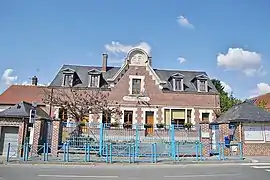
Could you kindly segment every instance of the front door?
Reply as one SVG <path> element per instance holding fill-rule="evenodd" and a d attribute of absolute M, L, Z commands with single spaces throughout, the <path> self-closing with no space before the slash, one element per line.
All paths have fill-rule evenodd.
<path fill-rule="evenodd" d="M 146 127 L 145 126 L 146 131 L 146 135 L 153 134 L 154 130 L 154 112 L 152 111 L 147 111 L 145 112 L 146 114 L 145 118 L 146 117 L 145 121 Z"/>

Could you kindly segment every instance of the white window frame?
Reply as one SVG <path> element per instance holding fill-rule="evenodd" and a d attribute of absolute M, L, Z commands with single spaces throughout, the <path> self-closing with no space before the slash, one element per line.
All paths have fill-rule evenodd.
<path fill-rule="evenodd" d="M 66 86 L 65 82 L 66 76 L 71 76 L 71 82 L 69 82 L 69 86 L 72 86 L 73 77 L 74 73 L 72 72 L 73 73 L 67 72 L 65 73 L 64 71 L 63 75 L 62 86 L 65 87 L 69 87 L 67 86 Z"/>
<path fill-rule="evenodd" d="M 173 91 L 183 91 L 184 89 L 184 87 L 183 78 L 174 78 L 172 79 L 173 81 Z M 181 85 L 180 89 L 176 89 L 176 80 L 180 80 L 180 87 Z"/>
<path fill-rule="evenodd" d="M 208 83 L 207 79 L 198 79 L 197 82 L 197 86 L 198 92 L 208 92 Z M 205 83 L 205 91 L 201 91 L 200 86 L 201 81 L 204 81 Z"/>
<path fill-rule="evenodd" d="M 145 83 L 144 79 L 145 81 L 145 76 L 141 76 L 131 75 L 129 77 L 129 95 L 133 95 L 134 97 L 134 94 L 132 94 L 132 87 L 133 83 L 132 85 L 133 79 L 140 79 L 141 81 L 141 91 L 144 91 Z"/>
<path fill-rule="evenodd" d="M 94 74 L 89 74 L 89 78 L 88 87 L 99 88 L 100 86 L 100 74 L 96 74 L 92 73 Z M 98 77 L 98 81 L 97 86 L 91 86 L 91 80 L 92 76 L 97 76 Z"/>

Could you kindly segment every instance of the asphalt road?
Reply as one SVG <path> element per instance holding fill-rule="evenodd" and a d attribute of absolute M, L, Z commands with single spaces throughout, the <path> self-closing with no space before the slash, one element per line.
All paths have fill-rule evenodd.
<path fill-rule="evenodd" d="M 215 165 L 186 165 L 156 166 L 148 165 L 150 166 L 142 165 L 144 166 L 128 165 L 124 166 L 118 165 L 110 165 L 101 166 L 103 165 L 93 166 L 70 166 L 48 165 L 0 165 L 0 180 L 19 180 L 23 179 L 40 180 L 64 180 L 75 179 L 80 180 L 89 179 L 87 180 L 95 179 L 114 180 L 112 179 L 121 180 L 177 180 L 181 179 L 192 180 L 232 180 L 230 179 L 239 180 L 270 180 L 270 174 L 267 170 L 268 168 L 270 172 L 270 164 L 261 166 L 258 165 L 254 166 L 228 165 L 221 165 L 217 164 Z"/>

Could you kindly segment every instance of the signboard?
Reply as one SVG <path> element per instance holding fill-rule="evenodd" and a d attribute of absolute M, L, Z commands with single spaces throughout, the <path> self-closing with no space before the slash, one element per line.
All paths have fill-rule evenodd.
<path fill-rule="evenodd" d="M 269 143 L 270 139 L 270 126 L 265 126 L 265 141 L 268 141 Z"/>
<path fill-rule="evenodd" d="M 261 126 L 244 126 L 244 137 L 246 141 L 264 141 L 264 128 Z"/>

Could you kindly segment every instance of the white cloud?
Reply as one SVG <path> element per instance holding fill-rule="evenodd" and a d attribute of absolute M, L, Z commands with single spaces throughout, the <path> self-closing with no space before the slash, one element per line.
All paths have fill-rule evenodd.
<path fill-rule="evenodd" d="M 150 57 L 151 55 L 151 46 L 146 42 L 142 42 L 136 45 L 125 44 L 121 44 L 120 42 L 113 41 L 109 44 L 106 44 L 105 47 L 106 50 L 109 55 L 108 62 L 114 64 L 119 64 L 123 63 L 125 58 L 127 54 L 131 49 L 136 47 L 139 48 L 143 49 Z"/>
<path fill-rule="evenodd" d="M 185 17 L 181 15 L 182 16 L 177 17 L 177 21 L 181 26 L 189 28 L 194 28 L 194 25 L 190 23 L 188 19 Z"/>
<path fill-rule="evenodd" d="M 228 93 L 229 94 L 233 93 L 232 92 L 232 89 L 229 85 L 222 81 L 220 81 L 222 86 L 224 87 L 224 91 Z"/>
<path fill-rule="evenodd" d="M 259 53 L 250 51 L 244 50 L 240 48 L 229 48 L 227 53 L 225 54 L 220 53 L 217 57 L 217 65 L 226 69 L 227 70 L 237 70 L 241 71 L 247 75 L 248 76 L 261 75 L 265 75 L 266 73 L 263 68 L 262 63 L 262 57 Z"/>
<path fill-rule="evenodd" d="M 270 93 L 270 84 L 265 83 L 261 82 L 262 83 L 258 83 L 256 89 L 252 90 L 251 93 L 253 95 L 249 96 L 252 97 L 250 98 L 258 96 L 263 94 Z"/>
<path fill-rule="evenodd" d="M 6 85 L 10 85 L 14 83 L 18 78 L 17 76 L 13 76 L 12 73 L 15 71 L 12 69 L 6 69 L 3 74 L 1 79 Z"/>
<path fill-rule="evenodd" d="M 136 45 L 126 45 L 119 43 L 121 42 L 112 41 L 111 44 L 106 44 L 105 47 L 106 50 L 111 53 L 117 54 L 121 53 L 125 53 L 125 54 L 129 52 L 132 48 L 136 47 L 141 48 L 145 51 L 150 55 L 151 51 L 151 48 L 149 44 L 145 42 L 142 42 Z"/>
<path fill-rule="evenodd" d="M 187 61 L 186 60 L 186 59 L 182 57 L 178 57 L 178 59 L 177 59 L 179 62 L 181 64 Z"/>

